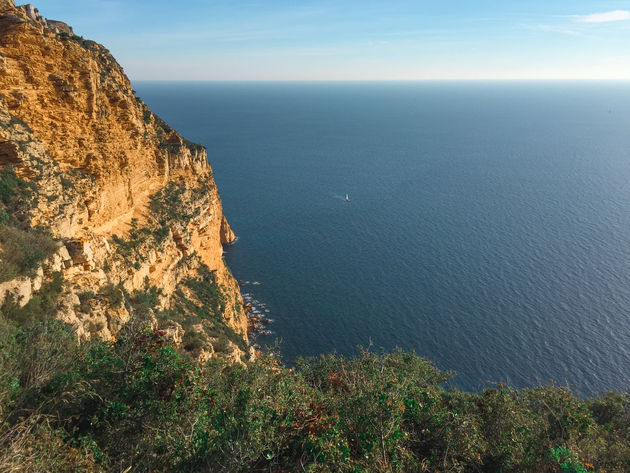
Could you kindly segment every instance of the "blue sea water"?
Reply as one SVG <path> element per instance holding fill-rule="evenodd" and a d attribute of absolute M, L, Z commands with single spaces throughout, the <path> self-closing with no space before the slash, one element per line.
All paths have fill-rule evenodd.
<path fill-rule="evenodd" d="M 520 388 L 553 379 L 583 394 L 630 388 L 630 82 L 262 83 L 135 82 L 138 95 L 156 112 L 188 138 L 206 145 L 227 216 L 239 238 L 225 256 L 245 292 L 273 319 L 273 334 L 257 340 L 266 344 L 280 338 L 284 360 L 326 352 L 355 353 L 357 345 L 411 349 L 458 373 L 454 384 L 466 390 L 480 390 L 488 382 L 505 381 Z"/>

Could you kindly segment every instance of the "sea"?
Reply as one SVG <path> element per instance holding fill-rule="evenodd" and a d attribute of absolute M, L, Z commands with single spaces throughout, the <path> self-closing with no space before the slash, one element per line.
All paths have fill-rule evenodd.
<path fill-rule="evenodd" d="M 630 388 L 630 82 L 454 82 L 134 82 L 139 97 L 185 137 L 206 146 L 226 215 L 239 239 L 226 249 L 225 258 L 255 312 L 269 319 L 268 332 L 255 338 L 260 345 L 278 345 L 284 361 L 331 352 L 352 356 L 362 347 L 376 351 L 404 348 L 432 360 L 442 370 L 455 370 L 454 387 L 475 392 L 500 381 L 522 388 L 550 382 L 569 386 L 580 396 Z"/>

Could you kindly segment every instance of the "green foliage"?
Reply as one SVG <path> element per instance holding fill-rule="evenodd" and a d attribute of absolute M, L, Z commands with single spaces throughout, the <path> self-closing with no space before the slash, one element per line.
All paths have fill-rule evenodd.
<path fill-rule="evenodd" d="M 177 222 L 183 225 L 187 225 L 193 216 L 190 211 L 183 197 L 186 191 L 186 186 L 175 182 L 170 182 L 167 186 L 151 197 L 150 209 L 160 227 L 165 228 L 169 222 Z M 157 230 L 164 233 L 169 230 Z"/>
<path fill-rule="evenodd" d="M 30 408 L 48 397 L 41 392 L 61 373 L 69 373 L 78 353 L 76 337 L 71 328 L 58 321 L 50 320 L 37 323 L 19 324 L 0 314 L 0 471 L 44 473 L 51 472 L 100 472 L 104 470 L 98 466 L 92 450 L 74 439 L 58 425 L 53 425 L 52 419 Z"/>
<path fill-rule="evenodd" d="M 80 444 L 70 445 L 66 440 L 68 436 L 62 429 L 52 427 L 47 417 L 31 414 L 27 418 L 15 425 L 0 425 L 0 471 L 7 472 L 54 473 L 98 473 L 106 471 L 100 466 L 96 464 L 96 457 L 89 446 Z"/>
<path fill-rule="evenodd" d="M 238 294 L 235 294 L 234 297 L 234 306 L 237 313 L 242 313 L 243 307 L 241 300 L 241 299 Z"/>
<path fill-rule="evenodd" d="M 91 313 L 91 306 L 89 302 L 90 300 L 95 298 L 96 294 L 91 290 L 89 291 L 85 291 L 78 294 L 78 296 L 80 303 L 77 308 L 80 312 L 87 313 L 87 314 Z"/>
<path fill-rule="evenodd" d="M 4 168 L 0 173 L 0 200 L 6 205 L 10 204 L 11 201 L 18 191 L 20 186 L 20 181 L 17 177 L 13 168 Z"/>
<path fill-rule="evenodd" d="M 13 414 L 19 412 L 19 407 L 25 402 L 34 402 L 41 397 L 40 390 L 54 377 L 70 368 L 76 353 L 76 336 L 69 327 L 58 321 L 50 319 L 36 323 L 32 320 L 25 324 L 10 319 L 0 314 L 0 417 L 7 420 Z"/>
<path fill-rule="evenodd" d="M 0 282 L 7 281 L 19 276 L 33 276 L 42 261 L 47 257 L 53 254 L 57 247 L 53 238 L 48 234 L 36 229 L 22 230 L 18 228 L 6 225 L 0 225 L 0 245 L 2 249 L 2 259 L 0 262 Z"/>
<path fill-rule="evenodd" d="M 66 189 L 74 189 L 75 187 L 75 185 L 73 181 L 62 175 L 60 178 L 60 182 L 63 188 Z"/>
<path fill-rule="evenodd" d="M 209 270 L 207 266 L 201 265 L 198 271 L 199 278 L 189 278 L 182 283 L 193 292 L 194 296 L 198 303 L 193 305 L 189 305 L 193 312 L 201 318 L 205 317 L 218 318 L 222 317 L 225 308 L 226 300 L 225 296 L 221 287 L 217 284 L 215 272 Z M 189 298 L 186 301 L 191 302 Z"/>
<path fill-rule="evenodd" d="M 105 298 L 110 306 L 114 308 L 118 308 L 122 306 L 124 301 L 125 297 L 123 290 L 122 285 L 116 286 L 112 284 L 108 284 L 101 289 L 101 293 Z"/>
<path fill-rule="evenodd" d="M 589 429 L 587 404 L 552 386 L 519 392 L 500 385 L 479 395 L 444 390 L 441 385 L 452 376 L 413 354 L 401 351 L 380 355 L 363 350 L 355 360 L 332 356 L 300 360 L 292 371 L 283 368 L 271 357 L 264 357 L 247 368 L 215 361 L 204 366 L 191 365 L 165 341 L 163 332 L 131 324 L 124 329 L 114 344 L 96 340 L 76 346 L 70 331 L 51 321 L 25 330 L 5 325 L 0 334 L 1 402 L 5 412 L 38 408 L 41 414 L 55 420 L 49 432 L 63 433 L 45 440 L 61 452 L 66 444 L 78 450 L 86 464 L 109 471 L 123 471 L 132 464 L 135 471 L 206 471 L 210 472 L 291 471 L 391 472 L 396 471 L 556 471 L 583 473 L 594 470 L 578 457 L 580 442 Z M 150 292 L 133 296 L 136 304 L 153 305 L 156 294 Z M 531 440 L 536 453 L 533 459 L 520 454 Z M 10 419 L 5 428 L 17 428 L 20 421 Z"/>
<path fill-rule="evenodd" d="M 185 138 L 182 138 L 184 146 L 194 155 L 196 153 L 201 153 L 205 151 L 205 147 L 201 144 L 195 143 Z"/>
<path fill-rule="evenodd" d="M 162 291 L 158 288 L 154 286 L 150 286 L 142 291 L 136 291 L 128 298 L 133 309 L 137 314 L 143 315 L 150 311 L 156 310 L 159 304 Z"/>
<path fill-rule="evenodd" d="M 582 402 L 565 388 L 549 385 L 519 391 L 500 384 L 477 394 L 444 389 L 444 385 L 452 376 L 411 352 L 379 353 L 363 349 L 354 359 L 331 355 L 298 360 L 292 369 L 283 368 L 274 356 L 264 355 L 246 366 L 213 360 L 203 365 L 194 364 L 169 344 L 163 331 L 150 329 L 133 319 L 112 342 L 94 340 L 78 344 L 70 327 L 50 319 L 23 324 L 0 314 L 0 469 L 11 471 L 85 471 L 190 472 L 389 472 L 512 472 L 623 473 L 630 465 L 622 447 L 628 448 L 629 396 L 613 393 Z M 153 288 L 128 297 L 134 308 L 155 308 L 160 293 Z"/>
<path fill-rule="evenodd" d="M 183 147 L 187 148 L 192 154 L 203 152 L 206 148 L 204 146 L 193 142 L 182 137 L 183 145 L 175 143 L 169 143 L 165 141 L 165 137 L 173 132 L 173 129 L 162 119 L 153 113 L 153 116 L 155 121 L 156 131 L 159 141 L 159 148 L 164 149 L 172 153 L 179 153 Z"/>
<path fill-rule="evenodd" d="M 12 294 L 8 294 L 3 304 L 0 308 L 0 314 L 5 317 L 23 324 L 40 322 L 53 319 L 57 311 L 57 302 L 63 288 L 63 278 L 61 272 L 57 272 L 52 274 L 52 279 L 41 287 L 39 291 L 31 297 L 30 301 L 22 308 Z"/>
<path fill-rule="evenodd" d="M 143 105 L 143 120 L 145 124 L 150 124 L 151 122 L 152 113 L 149 108 L 145 105 L 144 107 Z"/>
<path fill-rule="evenodd" d="M 578 460 L 575 457 L 568 448 L 559 447 L 551 450 L 552 457 L 556 460 L 561 467 L 563 472 L 570 473 L 589 473 L 589 471 L 593 471 L 588 469 Z"/>
<path fill-rule="evenodd" d="M 0 170 L 0 208 L 8 217 L 3 217 L 3 223 L 8 224 L 24 226 L 26 215 L 30 207 L 35 204 L 34 193 L 37 187 L 31 182 L 25 181 L 17 176 L 13 167 L 9 166 Z"/>
<path fill-rule="evenodd" d="M 400 471 L 417 468 L 419 464 L 418 456 L 430 458 L 438 447 L 459 446 L 458 451 L 467 454 L 466 448 L 458 430 L 463 420 L 442 398 L 443 392 L 436 387 L 448 380 L 452 375 L 437 370 L 428 362 L 413 354 L 400 351 L 380 356 L 368 351 L 362 351 L 356 359 L 351 360 L 335 356 L 323 356 L 317 359 L 298 360 L 296 368 L 320 393 L 317 404 L 325 420 L 324 425 L 312 426 L 320 435 L 311 439 L 310 447 L 317 460 L 327 465 L 336 462 L 347 471 L 371 471 L 376 464 L 380 471 Z M 440 456 L 440 462 L 446 463 L 451 461 Z"/>
<path fill-rule="evenodd" d="M 588 463 L 596 465 L 603 471 L 612 472 L 625 472 L 630 471 L 630 394 L 611 392 L 599 397 L 588 399 L 586 403 L 592 415 L 591 433 L 581 444 L 585 452 L 584 458 Z"/>
<path fill-rule="evenodd" d="M 71 35 L 65 32 L 59 34 L 60 39 L 67 41 L 71 41 L 75 42 L 85 49 L 90 50 L 95 50 L 98 43 L 91 40 L 87 40 L 81 36 Z"/>
<path fill-rule="evenodd" d="M 227 346 L 228 340 L 244 351 L 248 350 L 243 338 L 224 322 L 223 317 L 227 302 L 226 288 L 217 284 L 215 273 L 202 264 L 198 270 L 198 277 L 185 279 L 182 284 L 187 290 L 185 295 L 181 288 L 176 291 L 171 301 L 171 307 L 157 314 L 161 320 L 178 322 L 184 328 L 185 332 L 183 343 L 185 349 L 192 353 L 196 353 L 203 348 L 208 348 L 206 340 L 207 336 L 214 339 L 213 346 L 216 351 L 223 351 Z M 206 338 L 201 334 L 191 330 L 192 326 L 202 321 L 208 322 L 203 325 Z"/>
<path fill-rule="evenodd" d="M 126 263 L 132 266 L 136 269 L 140 269 L 140 264 L 146 260 L 140 249 L 153 238 L 153 232 L 148 227 L 138 227 L 138 223 L 135 218 L 131 220 L 130 229 L 126 238 L 122 238 L 116 235 L 112 235 L 112 240 L 116 245 L 118 252 Z"/>
<path fill-rule="evenodd" d="M 50 233 L 41 228 L 30 228 L 28 213 L 31 207 L 35 202 L 33 195 L 36 189 L 34 184 L 19 178 L 11 166 L 0 170 L 0 247 L 2 251 L 2 257 L 0 261 L 0 282 L 8 281 L 19 276 L 33 276 L 42 261 L 56 250 L 56 244 Z"/>

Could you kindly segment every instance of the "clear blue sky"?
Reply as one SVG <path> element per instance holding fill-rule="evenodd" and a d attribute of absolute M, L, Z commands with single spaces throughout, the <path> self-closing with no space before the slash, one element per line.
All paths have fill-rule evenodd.
<path fill-rule="evenodd" d="M 44 17 L 65 21 L 73 26 L 77 34 L 98 41 L 110 49 L 132 79 L 259 80 L 508 79 L 630 79 L 630 0 L 334 0 L 313 1 L 309 0 L 191 0 L 184 2 L 157 0 L 34 0 Z"/>

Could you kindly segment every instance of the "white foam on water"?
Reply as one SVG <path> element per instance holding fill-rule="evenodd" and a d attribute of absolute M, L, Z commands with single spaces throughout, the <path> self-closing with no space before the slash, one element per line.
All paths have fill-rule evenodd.
<path fill-rule="evenodd" d="M 241 294 L 243 301 L 250 305 L 248 311 L 250 319 L 257 321 L 255 325 L 259 328 L 249 335 L 253 341 L 258 335 L 272 335 L 274 332 L 268 329 L 269 324 L 274 321 L 269 316 L 271 310 L 267 308 L 266 304 L 255 298 L 254 293 L 245 292 Z M 260 282 L 256 281 L 250 283 L 250 281 L 241 282 L 241 285 L 249 284 L 256 285 L 260 285 Z M 261 322 L 264 318 L 264 323 Z"/>

